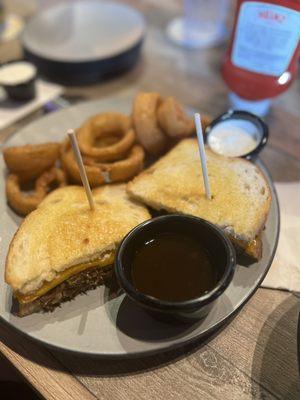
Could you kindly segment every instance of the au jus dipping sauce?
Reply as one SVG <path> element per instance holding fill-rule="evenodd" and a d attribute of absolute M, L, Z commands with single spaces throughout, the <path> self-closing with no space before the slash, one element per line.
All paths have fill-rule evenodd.
<path fill-rule="evenodd" d="M 214 288 L 218 280 L 218 275 L 212 258 L 205 247 L 190 235 L 171 232 L 170 233 L 164 232 L 155 235 L 152 239 L 148 240 L 136 250 L 133 258 L 131 272 L 133 284 L 138 291 L 158 299 L 168 301 L 184 301 L 196 298 L 208 292 Z"/>

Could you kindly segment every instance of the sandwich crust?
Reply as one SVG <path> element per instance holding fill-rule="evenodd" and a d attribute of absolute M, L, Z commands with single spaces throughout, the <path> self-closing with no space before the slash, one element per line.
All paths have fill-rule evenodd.
<path fill-rule="evenodd" d="M 157 210 L 163 210 L 176 213 L 189 214 L 203 218 L 217 225 L 223 229 L 232 237 L 240 241 L 244 246 L 256 238 L 263 228 L 268 214 L 271 202 L 271 192 L 268 184 L 263 174 L 252 162 L 239 158 L 229 158 L 218 155 L 207 148 L 206 152 L 209 178 L 212 192 L 212 199 L 208 200 L 205 195 L 205 190 L 203 181 L 197 139 L 185 139 L 149 168 L 143 172 L 127 185 L 127 191 L 131 197 Z"/>
<path fill-rule="evenodd" d="M 129 199 L 125 191 L 125 184 L 104 186 L 94 190 L 93 194 L 96 207 L 94 211 L 90 211 L 84 188 L 77 186 L 70 186 L 53 191 L 41 202 L 37 209 L 28 215 L 22 223 L 11 242 L 6 260 L 5 281 L 12 286 L 13 290 L 25 294 L 35 291 L 41 287 L 46 281 L 50 282 L 60 273 L 73 266 L 99 259 L 104 253 L 115 252 L 117 245 L 128 232 L 138 224 L 150 218 L 148 210 L 143 206 Z"/>

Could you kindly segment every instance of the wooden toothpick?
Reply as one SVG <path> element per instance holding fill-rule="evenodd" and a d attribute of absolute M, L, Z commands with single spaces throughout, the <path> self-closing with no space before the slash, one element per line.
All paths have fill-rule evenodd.
<path fill-rule="evenodd" d="M 85 189 L 91 210 L 95 209 L 94 199 L 93 201 L 92 193 L 89 182 L 87 177 L 82 158 L 77 141 L 77 139 L 75 133 L 73 129 L 69 129 L 67 132 L 70 139 L 73 151 L 76 159 L 80 174 L 83 185 Z"/>

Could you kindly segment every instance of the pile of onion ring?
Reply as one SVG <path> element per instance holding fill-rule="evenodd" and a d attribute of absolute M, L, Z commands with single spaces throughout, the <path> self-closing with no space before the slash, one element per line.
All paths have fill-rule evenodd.
<path fill-rule="evenodd" d="M 86 121 L 76 132 L 78 142 L 88 179 L 91 186 L 94 187 L 107 183 L 128 181 L 142 170 L 144 162 L 144 152 L 143 147 L 135 143 L 136 137 L 132 124 L 131 118 L 125 115 L 118 113 L 109 113 L 108 112 L 93 116 Z M 61 150 L 61 159 L 62 167 L 72 182 L 81 183 L 80 173 L 72 150 L 68 141 L 64 141 Z"/>
<path fill-rule="evenodd" d="M 9 174 L 6 180 L 6 190 L 7 200 L 10 206 L 20 215 L 24 216 L 33 211 L 50 191 L 55 187 L 61 187 L 66 185 L 66 176 L 64 171 L 54 166 L 59 157 L 60 143 L 45 143 L 43 144 L 18 146 L 5 148 L 3 151 L 3 157 L 9 171 Z"/>
<path fill-rule="evenodd" d="M 176 141 L 195 134 L 195 127 L 193 119 L 187 115 L 180 103 L 173 97 L 162 98 L 159 93 L 153 92 L 142 92 L 137 94 L 134 100 L 132 116 L 138 142 L 143 146 L 147 153 L 153 155 L 157 155 L 162 153 L 172 146 Z M 205 114 L 202 118 L 203 130 L 211 122 L 211 118 Z"/>
<path fill-rule="evenodd" d="M 113 182 L 124 182 L 130 180 L 143 169 L 145 155 L 145 151 L 151 156 L 159 155 L 166 151 L 179 140 L 194 134 L 195 130 L 193 119 L 188 116 L 179 102 L 173 97 L 163 98 L 159 93 L 151 92 L 141 92 L 134 98 L 132 117 L 116 112 L 108 112 L 95 115 L 86 120 L 76 131 L 76 135 L 90 186 L 94 187 Z M 48 143 L 5 148 L 2 153 L 9 172 L 6 182 L 6 191 L 8 203 L 19 214 L 24 216 L 33 211 L 50 191 L 55 188 L 64 186 L 70 183 L 81 184 L 79 169 L 68 138 L 61 143 Z M 204 129 L 210 122 L 210 117 L 202 116 L 202 122 Z"/>

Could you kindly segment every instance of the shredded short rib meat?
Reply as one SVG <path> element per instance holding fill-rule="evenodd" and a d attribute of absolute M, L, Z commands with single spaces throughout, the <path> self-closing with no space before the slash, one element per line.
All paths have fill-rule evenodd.
<path fill-rule="evenodd" d="M 71 300 L 80 294 L 96 288 L 97 287 L 105 283 L 107 279 L 110 279 L 112 275 L 112 265 L 105 267 L 94 267 L 84 271 L 71 277 L 39 298 L 30 303 L 22 304 L 15 299 L 14 302 L 12 312 L 21 317 L 37 312 L 43 311 L 46 312 L 52 311 L 62 303 Z"/>

